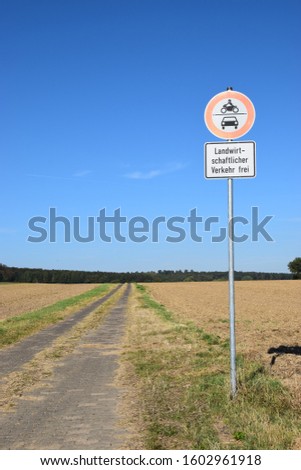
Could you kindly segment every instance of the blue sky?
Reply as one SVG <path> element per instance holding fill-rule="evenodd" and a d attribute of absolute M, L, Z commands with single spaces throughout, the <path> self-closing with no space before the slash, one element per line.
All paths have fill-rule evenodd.
<path fill-rule="evenodd" d="M 230 86 L 250 97 L 257 111 L 254 127 L 240 140 L 255 140 L 257 147 L 257 176 L 253 179 L 234 180 L 234 214 L 250 219 L 251 207 L 259 207 L 260 218 L 273 215 L 266 228 L 274 241 L 270 243 L 262 237 L 235 245 L 235 269 L 246 271 L 287 272 L 287 262 L 300 255 L 300 234 L 301 230 L 300 137 L 301 88 L 300 84 L 301 4 L 298 0 L 88 0 L 9 0 L 1 3 L 0 12 L 0 142 L 2 195 L 0 209 L 1 262 L 11 266 L 116 271 L 140 271 L 164 269 L 227 270 L 227 241 L 212 244 L 211 236 L 227 223 L 227 180 L 205 180 L 203 168 L 203 143 L 220 140 L 207 131 L 203 117 L 206 105 L 213 96 Z M 203 220 L 211 216 L 220 217 L 220 222 L 209 234 L 200 223 L 198 230 L 204 241 L 195 243 L 188 235 L 181 243 L 167 243 L 168 228 L 162 225 L 158 242 L 135 243 L 127 238 L 128 224 L 121 226 L 127 241 L 106 243 L 99 238 L 97 229 L 94 242 L 80 243 L 71 237 L 71 243 L 65 243 L 62 224 L 57 224 L 57 242 L 30 243 L 28 237 L 38 235 L 29 229 L 28 220 L 36 216 L 48 218 L 50 207 L 56 208 L 57 214 L 68 218 L 79 217 L 82 236 L 86 234 L 88 217 L 97 217 L 103 207 L 110 216 L 118 207 L 127 219 L 140 215 L 150 221 L 158 217 L 187 216 L 194 207 Z M 237 234 L 250 233 L 250 228 L 239 226 Z"/>

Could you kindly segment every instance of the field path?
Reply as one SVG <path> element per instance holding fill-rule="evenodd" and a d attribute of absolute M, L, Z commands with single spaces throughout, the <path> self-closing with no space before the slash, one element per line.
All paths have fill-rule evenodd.
<path fill-rule="evenodd" d="M 102 323 L 98 328 L 91 330 L 83 336 L 74 351 L 55 363 L 53 374 L 41 382 L 39 386 L 24 394 L 17 402 L 17 406 L 11 411 L 1 411 L 0 416 L 0 449 L 119 449 L 122 445 L 122 430 L 118 426 L 117 408 L 120 391 L 114 383 L 125 325 L 126 318 L 125 314 L 131 287 L 128 285 L 120 298 L 106 315 Z M 15 348 L 10 348 L 12 353 Z M 19 351 L 16 357 L 20 355 Z M 50 336 L 47 341 L 51 340 Z"/>
<path fill-rule="evenodd" d="M 8 347 L 3 350 L 0 350 L 0 377 L 4 374 L 10 373 L 20 368 L 24 364 L 32 359 L 34 355 L 46 348 L 55 340 L 60 336 L 64 334 L 72 328 L 80 321 L 110 298 L 121 286 L 119 285 L 104 296 L 69 316 L 64 320 L 54 325 L 48 327 L 28 337 L 18 343 Z"/>

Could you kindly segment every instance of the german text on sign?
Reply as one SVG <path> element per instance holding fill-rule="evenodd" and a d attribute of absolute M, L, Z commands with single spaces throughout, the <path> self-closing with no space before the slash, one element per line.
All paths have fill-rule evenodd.
<path fill-rule="evenodd" d="M 217 142 L 205 143 L 205 178 L 252 178 L 256 176 L 255 159 L 255 141 L 246 141 L 240 142 L 237 141 L 233 142 Z"/>

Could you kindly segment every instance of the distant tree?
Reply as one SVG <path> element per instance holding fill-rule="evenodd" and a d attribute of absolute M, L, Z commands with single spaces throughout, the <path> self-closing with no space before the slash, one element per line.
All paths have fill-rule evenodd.
<path fill-rule="evenodd" d="M 291 273 L 293 273 L 295 279 L 300 279 L 301 275 L 301 257 L 296 257 L 294 260 L 288 263 L 288 267 Z"/>
<path fill-rule="evenodd" d="M 188 276 L 184 278 L 183 281 L 186 282 L 193 282 L 194 281 L 194 277 L 192 276 Z"/>
<path fill-rule="evenodd" d="M 248 275 L 245 275 L 241 277 L 241 280 L 244 281 L 251 281 L 253 280 L 252 276 Z"/>

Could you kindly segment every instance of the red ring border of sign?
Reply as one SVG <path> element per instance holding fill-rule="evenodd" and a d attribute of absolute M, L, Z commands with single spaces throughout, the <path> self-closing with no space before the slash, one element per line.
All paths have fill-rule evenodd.
<path fill-rule="evenodd" d="M 255 109 L 253 104 L 247 96 L 239 92 L 231 90 L 227 90 L 216 95 L 211 99 L 206 107 L 204 115 L 205 122 L 208 129 L 211 133 L 220 138 L 225 139 L 233 139 L 238 138 L 246 134 L 252 127 L 254 123 L 255 119 Z M 222 130 L 216 127 L 212 119 L 213 111 L 214 108 L 218 102 L 226 99 L 230 99 L 232 98 L 237 99 L 241 101 L 245 106 L 247 110 L 247 119 L 243 127 L 232 132 Z"/>

